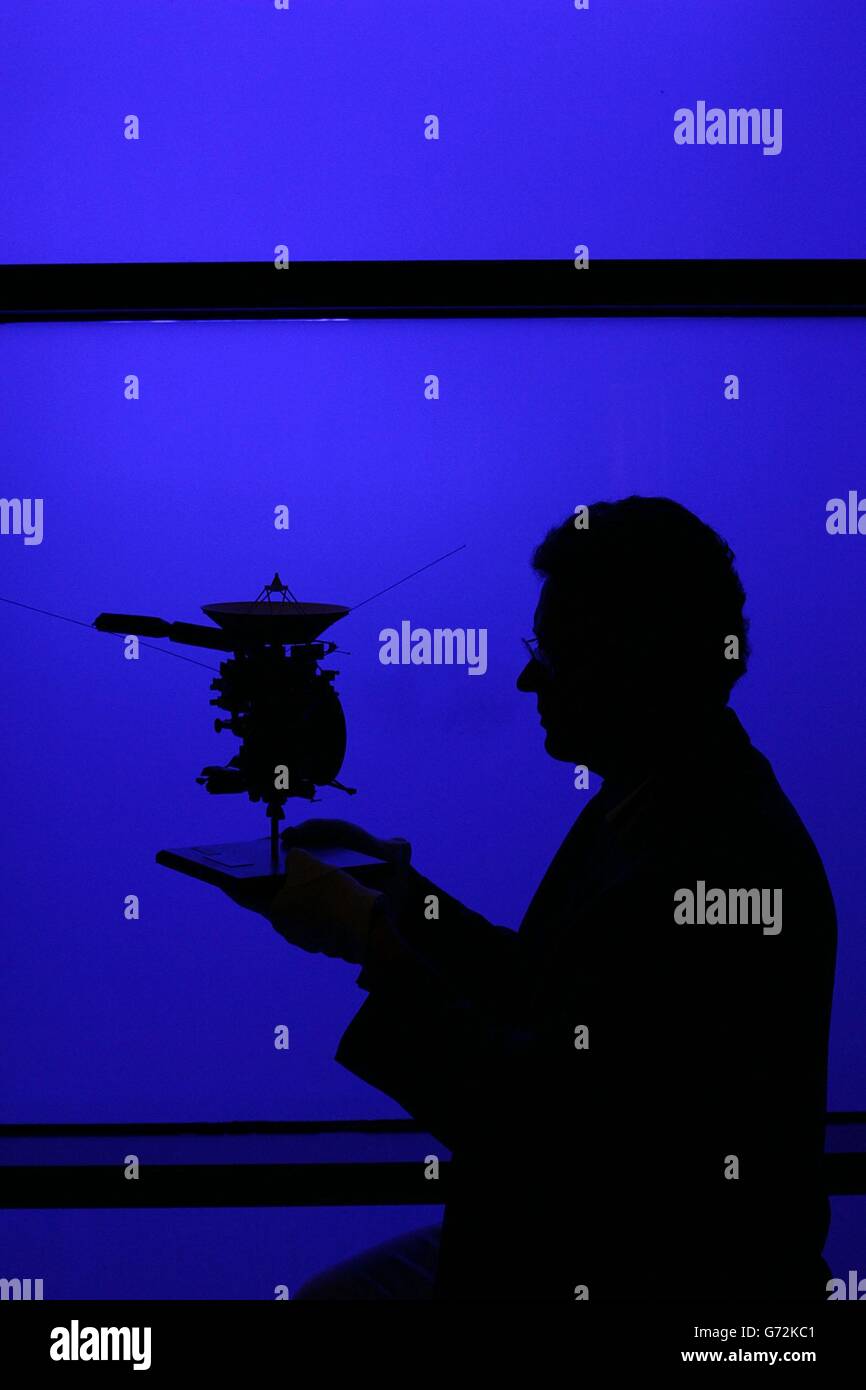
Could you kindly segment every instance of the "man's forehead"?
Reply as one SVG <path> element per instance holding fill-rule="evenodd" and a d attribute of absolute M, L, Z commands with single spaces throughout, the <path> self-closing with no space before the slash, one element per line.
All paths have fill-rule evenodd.
<path fill-rule="evenodd" d="M 541 636 L 543 631 L 550 632 L 563 625 L 563 614 L 561 605 L 557 601 L 557 596 L 551 585 L 551 580 L 546 580 L 542 587 L 536 607 L 534 617 L 534 628 L 537 636 Z"/>

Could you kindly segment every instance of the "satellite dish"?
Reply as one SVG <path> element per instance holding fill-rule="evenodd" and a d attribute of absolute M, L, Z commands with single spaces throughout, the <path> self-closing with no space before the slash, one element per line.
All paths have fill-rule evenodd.
<path fill-rule="evenodd" d="M 245 642 L 293 644 L 312 642 L 331 625 L 349 612 L 348 607 L 330 604 L 289 602 L 257 602 L 208 603 L 201 610 L 226 633 Z"/>

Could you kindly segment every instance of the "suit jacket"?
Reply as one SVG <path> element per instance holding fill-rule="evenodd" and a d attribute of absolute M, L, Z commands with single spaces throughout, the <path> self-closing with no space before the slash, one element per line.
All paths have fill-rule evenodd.
<path fill-rule="evenodd" d="M 453 1152 L 435 1297 L 453 1300 L 599 1300 L 776 1297 L 825 1298 L 829 1271 L 821 1256 L 830 1218 L 822 1177 L 828 1038 L 836 947 L 836 920 L 832 895 L 816 848 L 764 756 L 754 748 L 733 711 L 726 707 L 636 789 L 604 787 L 584 808 L 556 854 L 517 932 L 490 923 L 414 871 L 387 910 L 412 959 L 365 968 L 358 982 L 369 994 L 341 1040 L 336 1060 L 397 1101 Z M 762 922 L 706 925 L 675 920 L 676 893 L 713 890 L 747 889 L 781 890 L 781 931 Z M 438 919 L 430 920 L 430 894 L 438 898 Z"/>

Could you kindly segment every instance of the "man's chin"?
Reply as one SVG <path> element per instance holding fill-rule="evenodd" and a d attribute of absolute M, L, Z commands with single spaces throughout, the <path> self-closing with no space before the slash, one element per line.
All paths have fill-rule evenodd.
<path fill-rule="evenodd" d="M 558 735 L 556 731 L 543 726 L 545 735 L 544 747 L 548 755 L 557 760 L 568 762 L 574 761 L 573 752 L 566 746 L 566 742 Z"/>

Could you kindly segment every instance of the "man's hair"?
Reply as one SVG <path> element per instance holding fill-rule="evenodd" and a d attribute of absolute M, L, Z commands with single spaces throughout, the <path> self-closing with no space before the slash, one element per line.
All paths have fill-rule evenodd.
<path fill-rule="evenodd" d="M 533 568 L 551 582 L 557 604 L 562 606 L 565 617 L 574 612 L 576 641 L 584 612 L 594 626 L 652 652 L 657 670 L 674 679 L 678 670 L 710 701 L 726 703 L 733 685 L 745 673 L 750 649 L 747 638 L 749 624 L 743 613 L 746 595 L 734 565 L 735 554 L 723 538 L 686 508 L 669 498 L 632 496 L 616 501 L 590 504 L 586 529 L 575 527 L 575 515 L 550 531 L 532 555 Z M 730 635 L 739 640 L 739 657 L 726 658 L 724 653 Z"/>

